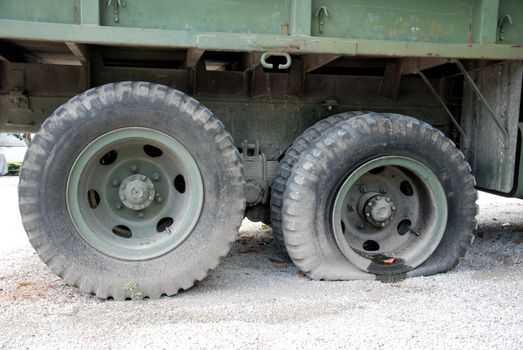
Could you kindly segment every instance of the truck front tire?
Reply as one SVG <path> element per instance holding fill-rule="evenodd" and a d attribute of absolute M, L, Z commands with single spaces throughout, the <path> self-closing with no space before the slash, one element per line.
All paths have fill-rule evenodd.
<path fill-rule="evenodd" d="M 32 245 L 46 264 L 69 284 L 101 298 L 123 299 L 135 297 L 137 292 L 141 297 L 158 298 L 163 295 L 173 295 L 203 279 L 228 252 L 243 218 L 245 205 L 243 171 L 238 153 L 229 134 L 213 114 L 195 100 L 175 90 L 159 85 L 142 82 L 123 82 L 95 88 L 73 98 L 47 119 L 29 147 L 21 174 L 19 188 L 20 208 L 24 225 Z"/>

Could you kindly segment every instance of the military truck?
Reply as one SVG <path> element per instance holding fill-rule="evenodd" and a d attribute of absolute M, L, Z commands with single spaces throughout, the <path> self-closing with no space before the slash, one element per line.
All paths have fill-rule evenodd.
<path fill-rule="evenodd" d="M 416 1 L 412 0 L 229 0 L 154 0 L 27 0 L 0 2 L 0 131 L 37 132 L 23 162 L 19 185 L 19 206 L 28 238 L 42 260 L 69 284 L 101 298 L 127 299 L 133 295 L 125 285 L 133 282 L 144 297 L 156 298 L 189 288 L 208 274 L 228 252 L 244 217 L 272 225 L 275 238 L 283 243 L 292 261 L 313 280 L 392 279 L 441 273 L 456 266 L 472 244 L 477 212 L 477 189 L 523 199 L 521 87 L 523 51 L 523 1 L 515 0 Z"/>

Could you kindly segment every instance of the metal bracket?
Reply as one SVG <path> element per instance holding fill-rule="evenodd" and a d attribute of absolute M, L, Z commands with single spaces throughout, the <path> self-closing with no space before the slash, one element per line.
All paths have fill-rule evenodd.
<path fill-rule="evenodd" d="M 316 18 L 319 18 L 319 33 L 323 33 L 324 31 L 324 29 L 325 19 L 330 17 L 329 11 L 328 11 L 327 7 L 323 5 L 324 6 L 320 6 L 315 15 Z"/>
<path fill-rule="evenodd" d="M 335 99 L 331 98 L 324 100 L 324 102 L 322 104 L 329 112 L 338 107 L 339 105 L 339 101 Z"/>
<path fill-rule="evenodd" d="M 31 111 L 29 104 L 29 100 L 27 95 L 24 92 L 16 90 L 14 90 L 9 92 L 8 97 L 8 101 L 11 105 L 14 110 L 20 110 Z"/>
<path fill-rule="evenodd" d="M 512 20 L 510 15 L 504 15 L 499 19 L 498 23 L 499 33 L 499 41 L 503 41 L 504 39 L 504 35 L 503 37 L 504 31 L 505 22 L 508 20 L 508 22 L 512 27 L 513 25 Z"/>
<path fill-rule="evenodd" d="M 25 82 L 25 75 L 26 75 L 24 70 L 13 69 L 9 73 L 9 80 L 8 87 L 9 91 L 7 95 L 8 97 L 7 101 L 9 102 L 10 108 L 14 110 L 18 110 L 31 111 L 30 106 L 29 99 L 26 91 Z"/>
<path fill-rule="evenodd" d="M 436 99 L 438 100 L 450 118 L 452 122 L 462 137 L 466 139 L 466 135 L 464 131 L 461 127 L 457 120 L 452 113 L 438 93 L 434 88 L 428 79 L 420 69 L 417 73 L 422 79 Z"/>
<path fill-rule="evenodd" d="M 267 179 L 267 164 L 265 155 L 260 152 L 259 143 L 250 144 L 247 140 L 244 140 L 241 145 L 240 157 L 244 167 L 244 176 L 246 180 L 246 195 L 247 205 L 250 206 L 265 203 L 267 199 L 269 191 L 269 183 Z"/>
<path fill-rule="evenodd" d="M 505 147 L 508 148 L 508 144 L 510 139 L 510 135 L 506 129 L 503 125 L 499 117 L 497 116 L 492 108 L 481 92 L 476 84 L 472 78 L 468 73 L 465 68 L 459 60 L 454 60 L 451 62 L 455 63 L 458 68 L 464 76 L 466 81 L 471 85 L 472 89 L 477 97 L 481 101 L 488 111 L 488 115 L 492 118 L 496 125 L 502 133 L 505 139 Z"/>
<path fill-rule="evenodd" d="M 284 64 L 279 64 L 277 68 L 278 69 L 282 70 L 287 69 L 291 66 L 292 62 L 292 58 L 291 57 L 288 53 L 274 52 L 267 52 L 263 53 L 260 59 L 261 65 L 265 68 L 269 69 L 273 69 L 274 67 L 273 63 L 268 63 L 266 60 L 272 56 L 277 56 L 286 58 L 286 63 Z"/>
<path fill-rule="evenodd" d="M 126 0 L 107 0 L 106 3 L 106 7 L 110 7 L 111 4 L 113 4 L 113 17 L 115 22 L 118 23 L 119 21 L 119 9 L 120 7 L 125 8 L 126 6 Z"/>

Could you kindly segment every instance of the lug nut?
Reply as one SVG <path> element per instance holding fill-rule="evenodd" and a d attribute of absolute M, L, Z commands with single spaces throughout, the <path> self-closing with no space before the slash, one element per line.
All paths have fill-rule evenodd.
<path fill-rule="evenodd" d="M 113 188 L 114 187 L 118 187 L 120 183 L 119 179 L 115 178 L 114 178 L 111 183 L 112 183 Z"/>
<path fill-rule="evenodd" d="M 134 173 L 136 173 L 138 171 L 139 167 L 136 165 L 132 165 L 131 167 L 131 171 Z"/>
<path fill-rule="evenodd" d="M 158 173 L 154 173 L 152 177 L 154 181 L 159 181 L 161 178 L 160 174 Z"/>

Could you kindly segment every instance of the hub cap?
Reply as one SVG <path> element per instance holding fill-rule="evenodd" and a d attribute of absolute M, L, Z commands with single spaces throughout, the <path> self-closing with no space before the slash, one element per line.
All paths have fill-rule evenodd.
<path fill-rule="evenodd" d="M 392 201 L 389 197 L 376 194 L 371 197 L 364 205 L 364 217 L 367 222 L 377 227 L 384 227 L 389 224 L 394 213 L 396 209 Z"/>
<path fill-rule="evenodd" d="M 134 210 L 138 210 L 146 208 L 153 202 L 155 195 L 155 188 L 151 180 L 144 175 L 136 174 L 128 177 L 123 181 L 119 191 L 119 198 L 126 207 Z"/>

